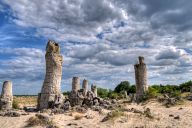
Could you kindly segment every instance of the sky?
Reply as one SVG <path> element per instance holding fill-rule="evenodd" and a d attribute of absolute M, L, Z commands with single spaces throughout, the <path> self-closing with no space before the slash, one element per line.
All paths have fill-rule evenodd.
<path fill-rule="evenodd" d="M 61 52 L 64 58 L 62 82 L 61 85 L 62 91 L 67 91 L 71 90 L 71 82 L 73 76 L 78 76 L 82 79 L 89 79 L 89 86 L 93 83 L 100 87 L 112 89 L 119 83 L 126 80 L 135 85 L 134 63 L 137 63 L 138 56 L 144 56 L 148 71 L 148 84 L 178 84 L 192 79 L 192 0 L 99 0 L 9 0 L 0 0 L 0 89 L 5 80 L 11 80 L 13 83 L 13 90 L 14 94 L 36 94 L 40 92 L 43 82 L 45 74 L 45 50 L 46 44 L 49 39 L 58 42 L 61 48 Z"/>

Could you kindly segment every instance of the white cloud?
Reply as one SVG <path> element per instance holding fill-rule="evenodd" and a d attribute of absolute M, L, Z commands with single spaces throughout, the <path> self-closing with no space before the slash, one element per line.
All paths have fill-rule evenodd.
<path fill-rule="evenodd" d="M 71 82 L 71 78 L 76 75 L 89 79 L 91 83 L 96 83 L 104 87 L 112 88 L 122 80 L 129 80 L 134 85 L 134 71 L 133 66 L 136 62 L 138 56 L 144 56 L 148 68 L 149 84 L 157 83 L 179 83 L 191 79 L 192 75 L 191 71 L 192 65 L 192 53 L 186 50 L 191 48 L 192 44 L 191 18 L 191 2 L 181 1 L 177 0 L 172 3 L 164 0 L 153 2 L 154 0 L 95 0 L 45 0 L 41 1 L 37 0 L 30 1 L 16 0 L 3 0 L 3 3 L 10 7 L 11 16 L 8 18 L 17 25 L 26 28 L 35 28 L 35 36 L 42 37 L 50 39 L 54 39 L 60 42 L 62 54 L 64 55 L 63 74 L 63 82 L 64 86 L 70 88 Z M 44 58 L 44 51 L 34 48 L 0 48 L 0 54 L 10 56 L 5 59 L 0 59 L 0 66 L 5 67 L 0 70 L 0 76 L 3 78 L 13 78 L 18 84 L 18 79 L 24 82 L 35 80 L 42 83 L 45 65 Z M 1 42 L 13 39 L 11 35 L 0 32 Z M 2 31 L 8 30 L 5 27 Z M 99 39 L 97 34 L 101 34 Z M 19 38 L 14 35 L 14 39 Z M 5 45 L 0 43 L 0 47 Z"/>

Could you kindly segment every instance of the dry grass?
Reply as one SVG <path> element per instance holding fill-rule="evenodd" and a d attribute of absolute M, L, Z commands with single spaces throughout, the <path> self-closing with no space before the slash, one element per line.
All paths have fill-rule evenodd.
<path fill-rule="evenodd" d="M 79 120 L 83 118 L 85 116 L 81 114 L 76 114 L 74 117 L 75 120 Z"/>
<path fill-rule="evenodd" d="M 37 96 L 14 96 L 14 101 L 18 103 L 20 107 L 27 106 L 36 106 L 37 104 Z"/>
<path fill-rule="evenodd" d="M 118 118 L 125 115 L 123 111 L 119 110 L 114 110 L 110 112 L 103 118 L 104 119 L 100 122 L 110 121 L 108 120 L 114 121 Z"/>
<path fill-rule="evenodd" d="M 27 122 L 27 126 L 26 127 L 42 126 L 47 126 L 45 127 L 52 126 L 52 128 L 58 128 L 52 120 L 48 120 L 44 118 L 43 118 L 40 116 L 32 116 L 34 117 L 30 117 Z"/>

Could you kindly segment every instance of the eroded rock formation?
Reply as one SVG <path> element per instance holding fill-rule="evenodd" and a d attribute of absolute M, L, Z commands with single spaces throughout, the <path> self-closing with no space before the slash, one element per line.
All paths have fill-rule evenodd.
<path fill-rule="evenodd" d="M 91 87 L 91 91 L 92 91 L 95 97 L 97 97 L 97 86 L 96 85 L 92 85 Z"/>
<path fill-rule="evenodd" d="M 46 58 L 46 73 L 43 85 L 41 91 L 41 93 L 39 93 L 38 100 L 38 109 L 45 109 L 49 108 L 53 106 L 53 104 L 58 104 L 62 102 L 63 96 L 60 91 L 60 87 L 62 74 L 62 68 L 63 58 L 61 54 L 60 53 L 60 49 L 59 44 L 53 41 L 48 41 L 46 49 L 45 60 Z"/>
<path fill-rule="evenodd" d="M 1 97 L 0 98 L 0 109 L 6 110 L 11 109 L 12 109 L 13 96 L 12 91 L 12 82 L 10 81 L 5 81 L 3 84 Z"/>
<path fill-rule="evenodd" d="M 82 86 L 83 92 L 83 96 L 86 96 L 87 95 L 88 87 L 88 80 L 85 80 L 84 78 Z"/>
<path fill-rule="evenodd" d="M 143 97 L 145 92 L 146 92 L 148 88 L 147 81 L 147 68 L 145 63 L 144 62 L 144 57 L 141 57 L 140 55 L 139 59 L 139 63 L 138 63 L 134 65 L 135 70 L 135 74 L 136 90 L 136 100 L 138 101 L 142 100 Z"/>
<path fill-rule="evenodd" d="M 80 81 L 79 77 L 73 77 L 72 82 L 72 91 L 77 92 L 80 88 Z"/>
<path fill-rule="evenodd" d="M 73 77 L 72 82 L 72 90 L 69 96 L 69 99 L 71 106 L 79 105 L 83 105 L 92 106 L 94 103 L 94 99 L 97 98 L 97 90 L 96 86 L 92 86 L 92 90 L 90 92 L 88 89 L 88 81 L 84 79 L 82 85 L 82 89 L 80 89 L 80 81 L 79 77 Z"/>
<path fill-rule="evenodd" d="M 79 92 L 80 86 L 80 81 L 79 77 L 73 77 L 72 80 L 72 90 L 69 96 L 69 98 L 71 106 L 79 105 L 82 98 L 83 94 L 83 92 Z"/>

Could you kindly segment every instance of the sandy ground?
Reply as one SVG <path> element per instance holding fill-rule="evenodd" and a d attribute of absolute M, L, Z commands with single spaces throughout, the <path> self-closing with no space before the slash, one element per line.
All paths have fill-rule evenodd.
<path fill-rule="evenodd" d="M 108 111 L 104 110 L 102 114 L 98 112 L 90 110 L 86 113 L 81 116 L 85 116 L 88 115 L 93 117 L 93 119 L 88 119 L 84 117 L 82 119 L 76 120 L 75 120 L 74 116 L 80 113 L 70 113 L 55 115 L 53 115 L 53 119 L 59 128 L 191 128 L 192 126 L 192 102 L 186 101 L 183 105 L 179 105 L 174 107 L 166 108 L 160 104 L 154 101 L 150 101 L 150 102 L 144 105 L 129 104 L 125 104 L 125 108 L 133 108 L 144 111 L 144 108 L 150 108 L 153 116 L 154 116 L 154 119 L 151 119 L 140 114 L 136 113 L 129 112 L 125 112 L 125 115 L 114 120 L 109 121 L 105 122 L 101 122 L 101 121 L 105 116 Z M 30 115 L 18 117 L 0 117 L 0 128 L 24 128 L 26 125 L 26 121 L 31 117 L 35 115 L 35 113 L 30 113 Z M 175 119 L 173 118 L 177 116 L 181 117 L 179 118 L 181 119 Z M 37 128 L 41 128 L 39 125 L 38 127 L 34 127 Z"/>

